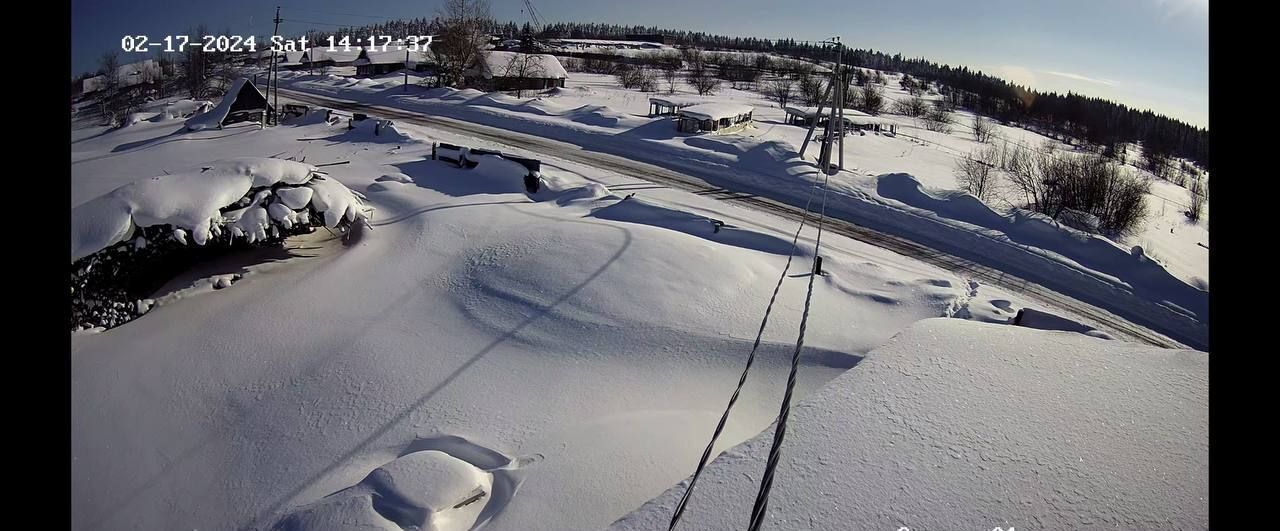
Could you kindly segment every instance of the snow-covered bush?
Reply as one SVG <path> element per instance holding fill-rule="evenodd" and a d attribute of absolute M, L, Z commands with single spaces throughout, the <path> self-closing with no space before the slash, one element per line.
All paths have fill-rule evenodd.
<path fill-rule="evenodd" d="M 238 247 L 276 245 L 291 235 L 309 233 L 319 226 L 342 232 L 366 220 L 366 211 L 360 196 L 337 181 L 328 178 L 314 166 L 293 161 L 264 158 L 241 158 L 216 162 L 190 172 L 159 176 L 130 183 L 73 209 L 70 272 L 72 303 L 71 328 L 118 326 L 146 312 L 146 305 L 139 303 L 173 275 L 199 261 Z"/>

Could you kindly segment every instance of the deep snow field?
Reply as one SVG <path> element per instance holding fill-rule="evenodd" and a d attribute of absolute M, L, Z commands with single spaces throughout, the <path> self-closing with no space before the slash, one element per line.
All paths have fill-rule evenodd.
<path fill-rule="evenodd" d="M 1023 277 L 1145 325 L 1196 348 L 1208 349 L 1207 218 L 1198 225 L 1188 224 L 1176 203 L 1186 201 L 1187 191 L 1166 182 L 1155 182 L 1148 210 L 1152 216 L 1142 232 L 1118 242 L 1065 227 L 1041 215 L 1012 210 L 1008 188 L 989 205 L 956 190 L 955 159 L 980 146 L 965 129 L 972 122 L 969 113 L 957 112 L 955 130 L 949 134 L 926 131 L 911 119 L 887 113 L 880 118 L 900 124 L 897 137 L 866 133 L 845 139 L 846 171 L 831 179 L 828 214 L 860 225 L 920 242 L 948 253 Z M 620 89 L 612 76 L 572 73 L 568 86 L 537 93 L 529 90 L 523 98 L 474 90 L 433 89 L 413 84 L 419 80 L 410 75 L 407 89 L 399 75 L 368 79 L 294 72 L 281 75 L 286 87 L 298 91 L 452 118 L 560 141 L 696 175 L 715 187 L 764 196 L 800 207 L 813 183 L 821 180 L 810 160 L 816 156 L 816 143 L 803 160 L 795 156 L 807 130 L 784 123 L 783 111 L 756 92 L 723 87 L 707 100 L 744 102 L 755 107 L 756 127 L 731 135 L 678 135 L 669 117 L 647 118 L 648 97 L 662 94 Z M 1049 140 L 1027 130 L 996 125 L 1000 137 L 1034 147 Z M 893 74 L 887 76 L 886 96 L 891 99 L 906 97 Z M 1134 244 L 1143 247 L 1143 256 L 1130 253 Z M 686 87 L 676 87 L 681 96 L 689 98 Z"/>
<path fill-rule="evenodd" d="M 605 527 L 689 475 L 732 388 L 790 246 L 796 223 L 707 198 L 563 161 L 543 160 L 547 188 L 530 198 L 513 169 L 494 158 L 469 171 L 430 159 L 431 141 L 498 148 L 444 131 L 400 125 L 375 137 L 367 122 L 354 130 L 313 119 L 265 130 L 253 125 L 183 133 L 181 120 L 152 115 L 116 132 L 82 124 L 72 133 L 72 208 L 135 180 L 197 168 L 211 161 L 244 156 L 291 158 L 325 166 L 331 177 L 368 197 L 373 228 L 342 239 L 323 231 L 289 241 L 286 250 L 236 254 L 178 277 L 156 293 L 157 307 L 117 329 L 72 335 L 72 521 L 77 529 L 322 529 L 341 521 L 374 529 L 398 529 L 375 507 L 400 485 L 433 484 L 417 507 L 436 507 L 487 483 L 493 494 L 438 521 L 441 530 L 466 529 L 486 520 L 485 529 L 589 529 Z M 1003 323 L 1025 304 L 1016 297 L 875 247 L 829 233 L 823 236 L 824 275 L 817 280 L 796 398 L 801 399 L 856 365 L 871 350 L 917 321 L 938 316 Z M 775 418 L 799 321 L 815 231 L 807 226 L 767 329 L 761 354 L 719 447 L 727 448 L 763 431 Z M 209 287 L 217 277 L 237 273 L 244 278 L 223 290 Z M 707 217 L 726 223 L 717 234 Z"/>
<path fill-rule="evenodd" d="M 411 93 L 485 108 L 486 112 L 524 121 L 551 121 L 560 126 L 580 130 L 626 131 L 625 136 L 708 149 L 706 141 L 675 134 L 667 118 L 648 118 L 649 98 L 668 96 L 666 81 L 659 80 L 657 92 L 647 93 L 622 88 L 612 75 L 571 72 L 564 88 L 542 93 L 527 91 L 524 98 L 468 91 L 447 95 L 413 86 Z M 877 118 L 898 124 L 899 138 L 866 135 L 845 139 L 846 167 L 859 175 L 873 176 L 885 173 L 909 173 L 926 186 L 948 191 L 958 188 L 953 170 L 956 159 L 982 146 L 971 137 L 973 114 L 959 109 L 953 114 L 956 121 L 950 133 L 927 131 L 916 119 L 886 112 Z M 1117 242 L 1125 246 L 1140 245 L 1175 275 L 1190 283 L 1208 283 L 1209 205 L 1199 223 L 1191 223 L 1183 214 L 1190 200 L 1188 189 L 1153 177 L 1152 193 L 1148 199 L 1148 221 L 1144 229 Z M 800 146 L 807 130 L 786 123 L 784 110 L 757 91 L 735 89 L 727 81 L 711 96 L 698 96 L 680 79 L 675 86 L 676 97 L 740 103 L 754 106 L 756 127 L 735 135 L 759 142 L 778 141 Z M 282 76 L 287 86 L 349 98 L 361 94 L 401 95 L 402 76 L 388 74 L 369 80 L 288 71 Z M 1051 143 L 1066 153 L 1075 148 L 1029 130 L 994 123 L 996 144 L 1007 142 L 1031 147 Z M 901 74 L 885 73 L 885 109 L 891 109 L 894 101 L 911 97 L 900 85 Z M 1004 209 L 1020 199 L 1008 186 L 1001 190 L 993 205 Z M 1141 148 L 1130 145 L 1126 160 L 1130 171 L 1151 175 L 1135 167 Z M 618 50 L 622 52 L 653 53 L 648 50 Z M 409 76 L 411 85 L 421 78 Z M 777 168 L 759 168 L 766 173 Z"/>

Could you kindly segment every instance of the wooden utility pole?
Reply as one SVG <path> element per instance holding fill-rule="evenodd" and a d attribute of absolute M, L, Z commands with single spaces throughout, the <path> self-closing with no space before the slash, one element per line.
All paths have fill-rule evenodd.
<path fill-rule="evenodd" d="M 279 120 L 278 83 L 278 63 L 275 59 L 277 55 L 273 44 L 271 73 L 269 74 L 268 87 L 269 92 L 274 84 L 275 88 L 274 103 L 272 110 L 272 125 L 277 125 Z M 278 5 L 276 11 L 274 20 L 275 26 L 273 32 L 273 37 L 278 37 L 279 34 L 278 29 L 281 21 L 280 14 L 280 8 Z"/>
<path fill-rule="evenodd" d="M 837 47 L 837 60 L 829 82 L 827 93 L 829 94 L 834 90 L 832 105 L 824 132 L 823 143 L 819 158 L 819 165 L 824 174 L 831 175 L 843 168 L 843 88 L 840 77 L 842 55 L 839 40 L 836 36 L 833 40 Z M 833 171 L 831 167 L 831 153 L 833 146 L 833 137 L 837 134 L 841 135 L 838 147 L 841 151 L 839 158 L 840 165 Z M 815 115 L 815 123 L 821 116 L 821 105 Z M 814 126 L 811 126 L 810 133 L 811 133 Z"/>
<path fill-rule="evenodd" d="M 846 98 L 845 89 L 847 85 L 845 82 L 842 65 L 842 44 L 838 36 L 834 38 L 837 49 L 837 58 L 835 74 L 832 79 L 838 83 L 837 90 L 838 95 L 837 100 L 837 104 L 839 120 L 838 125 L 839 144 L 838 171 L 843 171 L 844 155 L 844 141 L 845 131 L 843 117 L 843 113 Z"/>

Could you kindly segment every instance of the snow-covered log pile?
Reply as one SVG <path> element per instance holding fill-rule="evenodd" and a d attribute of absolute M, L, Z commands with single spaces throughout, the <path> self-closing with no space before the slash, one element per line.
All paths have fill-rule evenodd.
<path fill-rule="evenodd" d="M 200 259 L 238 247 L 278 244 L 291 235 L 308 233 L 322 226 L 342 233 L 367 219 L 362 196 L 308 164 L 272 158 L 238 158 L 215 162 L 188 172 L 138 180 L 72 209 L 71 268 L 72 310 L 71 329 L 117 326 L 146 312 L 145 298 L 172 275 Z"/>

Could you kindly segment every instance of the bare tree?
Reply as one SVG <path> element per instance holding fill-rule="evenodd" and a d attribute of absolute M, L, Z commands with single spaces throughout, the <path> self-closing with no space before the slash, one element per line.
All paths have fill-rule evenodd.
<path fill-rule="evenodd" d="M 800 100 L 809 106 L 818 106 L 822 101 L 826 85 L 823 78 L 821 76 L 809 74 L 802 74 L 798 80 L 798 88 Z"/>
<path fill-rule="evenodd" d="M 120 99 L 119 52 L 112 50 L 103 54 L 99 60 L 99 70 L 103 80 L 100 85 L 96 96 L 100 111 L 108 126 L 115 127 L 120 125 L 123 119 L 121 115 L 122 111 L 119 107 Z"/>
<path fill-rule="evenodd" d="M 516 97 L 522 98 L 530 79 L 546 77 L 546 71 L 539 56 L 526 53 L 515 53 L 505 68 L 504 76 L 516 79 Z"/>
<path fill-rule="evenodd" d="M 689 70 L 689 75 L 686 75 L 685 80 L 692 87 L 697 91 L 699 96 L 706 96 L 717 91 L 722 82 L 717 78 L 713 76 L 705 63 L 695 63 Z"/>
<path fill-rule="evenodd" d="M 993 146 L 988 148 L 972 152 L 957 161 L 955 172 L 958 182 L 965 191 L 985 202 L 989 201 L 994 194 L 999 173 L 993 162 L 998 156 L 995 146 Z"/>
<path fill-rule="evenodd" d="M 786 77 L 778 77 L 768 82 L 765 86 L 766 96 L 772 101 L 777 102 L 780 108 L 785 108 L 794 94 L 794 89 L 795 81 Z"/>
<path fill-rule="evenodd" d="M 928 110 L 928 102 L 922 97 L 917 95 L 909 98 L 896 101 L 893 106 L 893 112 L 904 115 L 909 117 L 916 118 L 923 116 Z"/>
<path fill-rule="evenodd" d="M 490 38 L 484 30 L 491 19 L 488 0 L 445 0 L 439 11 L 439 16 L 442 26 L 439 39 L 433 39 L 432 50 L 438 60 L 441 84 L 452 86 L 462 83 L 465 72 L 483 59 L 483 48 Z"/>
<path fill-rule="evenodd" d="M 668 93 L 674 94 L 679 71 L 683 66 L 683 60 L 680 54 L 676 53 L 668 53 L 661 55 L 658 59 L 658 65 L 662 73 L 662 77 L 666 81 L 668 88 Z"/>
<path fill-rule="evenodd" d="M 995 127 L 989 120 L 985 119 L 980 115 L 975 113 L 973 125 L 973 132 L 975 140 L 980 143 L 989 143 L 993 137 Z"/>
<path fill-rule="evenodd" d="M 878 115 L 884 110 L 884 102 L 883 89 L 870 84 L 861 88 L 860 110 L 872 115 Z"/>
<path fill-rule="evenodd" d="M 638 89 L 644 92 L 652 92 L 656 89 L 655 77 L 650 69 L 644 66 L 619 65 L 616 72 L 619 82 L 624 88 L 633 88 Z"/>
<path fill-rule="evenodd" d="M 1204 208 L 1208 201 L 1208 195 L 1209 189 L 1202 176 L 1196 174 L 1191 182 L 1190 193 L 1190 207 L 1186 214 L 1191 221 L 1197 222 L 1202 218 L 1203 214 Z"/>

